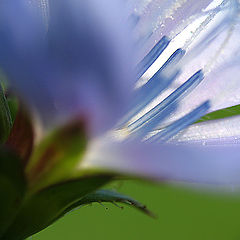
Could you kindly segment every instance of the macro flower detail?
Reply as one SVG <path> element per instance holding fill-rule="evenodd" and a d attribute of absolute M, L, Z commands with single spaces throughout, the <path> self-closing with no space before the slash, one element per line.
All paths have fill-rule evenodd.
<path fill-rule="evenodd" d="M 231 117 L 231 111 L 228 107 L 239 104 L 239 91 L 238 75 L 239 61 L 237 40 L 239 36 L 239 1 L 224 1 L 218 4 L 205 1 L 192 4 L 188 1 L 181 3 L 177 1 L 165 6 L 165 2 L 153 1 L 148 2 L 142 1 L 142 5 L 134 6 L 134 19 L 138 19 L 135 28 L 138 42 L 144 40 L 140 49 L 148 49 L 148 44 L 152 45 L 153 41 L 157 42 L 150 52 L 136 66 L 140 79 L 137 83 L 134 101 L 118 128 L 110 137 L 106 137 L 106 143 L 101 139 L 94 142 L 87 153 L 85 167 L 98 167 L 152 178 L 193 182 L 221 184 L 231 186 L 237 185 L 239 181 L 238 121 L 238 116 Z M 208 121 L 196 122 L 200 118 L 210 112 L 217 113 L 217 110 L 229 112 L 229 118 Z M 159 18 L 157 11 L 164 13 L 157 22 L 153 21 L 154 16 Z M 185 9 L 191 16 L 182 13 Z M 171 16 L 166 15 L 170 12 L 174 12 Z M 149 22 L 159 25 L 154 27 Z M 178 19 L 178 25 L 173 24 Z M 177 17 L 173 17 L 175 13 Z"/>
<path fill-rule="evenodd" d="M 152 0 L 127 1 L 95 0 L 82 1 L 78 0 L 3 0 L 0 4 L 0 67 L 6 79 L 2 92 L 2 110 L 0 122 L 6 130 L 1 138 L 3 145 L 3 156 L 12 159 L 12 163 L 17 170 L 21 161 L 22 166 L 18 174 L 18 180 L 21 184 L 21 192 L 16 189 L 16 197 L 20 203 L 16 208 L 16 215 L 12 213 L 0 231 L 0 239 L 23 239 L 41 230 L 75 207 L 95 201 L 120 202 L 131 205 L 152 216 L 145 206 L 128 197 L 98 189 L 120 175 L 125 175 L 161 181 L 194 183 L 218 185 L 231 187 L 240 185 L 240 153 L 238 144 L 240 134 L 238 106 L 240 102 L 239 65 L 239 13 L 239 0 L 210 1 Z M 14 112 L 9 102 L 12 96 L 17 97 L 18 110 Z M 17 180 L 10 174 L 8 179 L 15 184 Z M 9 169 L 4 162 L 3 169 Z M 9 153 L 10 148 L 15 154 Z"/>

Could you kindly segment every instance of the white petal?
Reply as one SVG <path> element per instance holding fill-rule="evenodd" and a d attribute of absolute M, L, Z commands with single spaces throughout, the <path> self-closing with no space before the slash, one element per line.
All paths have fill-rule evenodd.
<path fill-rule="evenodd" d="M 135 6 L 133 13 L 140 16 L 140 20 L 135 30 L 139 40 L 144 43 L 145 42 L 143 54 L 149 51 L 157 41 L 158 41 L 165 35 L 169 37 L 173 37 L 180 31 L 190 24 L 194 15 L 201 14 L 203 9 L 204 9 L 210 4 L 211 0 L 204 0 L 200 1 L 190 0 L 163 0 L 152 0 L 148 1 L 141 1 L 139 5 Z M 146 41 L 143 40 L 146 39 Z"/>
<path fill-rule="evenodd" d="M 137 176 L 156 180 L 179 181 L 194 183 L 213 184 L 217 184 L 229 186 L 238 185 L 240 184 L 240 156 L 239 145 L 222 147 L 216 146 L 201 147 L 195 146 L 177 146 L 169 144 L 159 144 L 159 145 L 139 143 L 105 143 L 107 142 L 94 145 L 88 153 L 84 161 L 78 168 L 98 168 L 104 171 L 112 171 L 124 174 Z"/>
<path fill-rule="evenodd" d="M 210 100 L 210 108 L 208 112 L 210 112 L 224 108 L 229 107 L 240 104 L 240 82 L 239 78 L 240 72 L 239 64 L 240 63 L 236 62 L 229 66 L 225 67 L 223 66 L 218 68 L 217 70 L 206 76 L 202 83 L 193 90 L 190 94 L 180 101 L 177 111 L 168 118 L 164 125 L 177 119 L 183 116 L 195 108 L 200 104 L 206 101 L 206 100 Z"/>
<path fill-rule="evenodd" d="M 192 125 L 185 130 L 180 133 L 171 140 L 174 142 L 189 144 L 196 143 L 196 144 L 209 145 L 234 145 L 240 143 L 240 116 L 234 116 L 236 117 L 231 117 L 223 119 L 217 120 L 212 120 Z"/>
<path fill-rule="evenodd" d="M 240 69 L 239 67 L 240 63 L 240 57 L 239 53 L 240 47 L 239 43 L 240 33 L 240 25 L 236 24 L 227 24 L 221 33 L 212 41 L 208 44 L 203 42 L 201 47 L 198 45 L 189 52 L 182 60 L 179 64 L 182 69 L 182 73 L 176 80 L 173 85 L 169 88 L 158 98 L 158 102 L 162 100 L 183 83 L 194 73 L 200 69 L 205 70 L 205 78 L 198 86 L 179 102 L 179 106 L 176 112 L 171 115 L 164 124 L 168 124 L 173 121 L 182 117 L 189 112 L 205 101 L 210 100 L 211 107 L 210 107 L 209 112 L 239 104 L 240 104 L 240 83 L 239 79 Z"/>

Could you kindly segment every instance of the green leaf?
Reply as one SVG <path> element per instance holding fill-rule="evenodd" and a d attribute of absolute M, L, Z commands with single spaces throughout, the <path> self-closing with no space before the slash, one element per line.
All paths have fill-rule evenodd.
<path fill-rule="evenodd" d="M 7 139 L 9 135 L 13 124 L 11 116 L 11 114 L 6 97 L 5 97 L 3 89 L 0 82 L 0 143 L 4 143 Z"/>
<path fill-rule="evenodd" d="M 114 205 L 117 203 L 121 203 L 132 206 L 133 207 L 137 209 L 151 217 L 156 217 L 152 212 L 148 210 L 146 206 L 139 202 L 135 200 L 130 197 L 119 193 L 115 191 L 105 190 L 98 190 L 94 192 L 87 195 L 83 198 L 77 202 L 75 203 L 66 210 L 66 212 L 70 211 L 75 208 L 80 206 L 90 204 L 96 202 L 100 203 L 105 202 L 113 203 Z"/>
<path fill-rule="evenodd" d="M 62 216 L 65 211 L 76 202 L 77 202 L 86 195 L 93 191 L 94 191 L 111 180 L 111 176 L 96 176 L 94 177 L 85 177 L 80 179 L 67 182 L 63 183 L 53 186 L 49 187 L 31 195 L 26 198 L 14 222 L 2 238 L 0 238 L 2 240 L 21 240 L 26 238 L 38 232 L 47 227 L 55 221 Z"/>
<path fill-rule="evenodd" d="M 20 207 L 24 197 L 25 191 L 25 181 L 22 166 L 19 159 L 11 153 L 1 148 L 0 151 L 0 209 L 0 240 L 2 235 L 13 221 Z"/>
<path fill-rule="evenodd" d="M 196 122 L 194 123 L 199 123 L 214 120 L 223 119 L 228 117 L 232 117 L 235 116 L 240 115 L 240 105 L 235 105 L 237 106 L 234 106 L 218 110 L 205 115 L 206 116 L 204 116 Z"/>

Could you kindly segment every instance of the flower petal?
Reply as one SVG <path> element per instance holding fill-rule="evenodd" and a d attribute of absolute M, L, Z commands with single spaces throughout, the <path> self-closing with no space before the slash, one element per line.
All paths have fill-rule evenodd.
<path fill-rule="evenodd" d="M 152 144 L 127 142 L 123 143 L 97 143 L 86 156 L 84 164 L 79 166 L 79 168 L 96 168 L 105 171 L 112 171 L 123 174 L 132 175 L 157 180 L 180 181 L 192 183 L 215 184 L 225 185 L 229 187 L 240 184 L 240 156 L 239 145 L 231 146 L 214 146 L 202 147 L 191 145 L 187 146 L 183 145 L 178 146 L 170 144 Z"/>
<path fill-rule="evenodd" d="M 194 143 L 202 145 L 234 145 L 239 144 L 240 136 L 240 126 L 239 124 L 240 120 L 240 116 L 234 116 L 236 117 L 231 117 L 223 119 L 216 120 L 212 120 L 200 123 L 195 124 L 189 127 L 185 130 L 180 133 L 171 140 L 174 142 L 181 143 L 190 144 Z"/>
<path fill-rule="evenodd" d="M 194 109 L 202 103 L 209 100 L 211 105 L 208 111 L 209 112 L 239 104 L 240 102 L 239 88 L 240 88 L 238 76 L 239 76 L 239 64 L 240 60 L 238 40 L 240 36 L 240 26 L 237 22 L 238 9 L 232 13 L 232 5 L 230 9 L 225 9 L 224 16 L 210 32 L 200 42 L 196 41 L 197 42 L 193 48 L 185 55 L 175 67 L 176 69 L 181 68 L 181 73 L 170 87 L 158 97 L 158 103 L 170 94 L 177 88 L 186 82 L 189 77 L 195 72 L 202 70 L 204 74 L 204 78 L 202 82 L 186 96 L 179 101 L 178 102 L 178 108 L 160 127 L 162 127 L 182 117 Z"/>
<path fill-rule="evenodd" d="M 222 66 L 218 68 L 213 72 L 207 76 L 205 78 L 200 85 L 196 87 L 192 92 L 179 102 L 178 108 L 162 125 L 166 125 L 173 121 L 174 121 L 182 117 L 190 111 L 196 108 L 200 104 L 207 100 L 211 101 L 210 102 L 210 107 L 208 112 L 213 112 L 213 111 L 240 104 L 240 91 L 239 76 L 240 72 L 238 60 L 237 62 L 230 64 L 227 66 Z"/>
<path fill-rule="evenodd" d="M 101 133 L 113 126 L 121 115 L 128 103 L 133 83 L 132 72 L 132 58 L 130 37 L 126 38 L 126 33 L 129 37 L 127 25 L 124 18 L 124 10 L 120 1 L 105 0 L 100 2 L 96 0 L 84 1 L 71 1 L 57 0 L 50 1 L 50 19 L 48 23 L 48 31 L 46 32 L 46 23 L 34 13 L 33 3 L 39 3 L 33 0 L 30 8 L 27 0 L 22 0 L 17 2 L 10 0 L 3 0 L 0 12 L 1 17 L 0 30 L 0 48 L 1 52 L 0 63 L 3 69 L 8 75 L 13 87 L 24 99 L 26 104 L 30 104 L 38 112 L 44 123 L 48 126 L 55 126 L 75 117 L 84 118 L 89 128 L 89 134 L 93 135 Z"/>
<path fill-rule="evenodd" d="M 153 46 L 157 42 L 164 36 L 173 37 L 183 29 L 191 23 L 195 15 L 202 14 L 202 10 L 206 8 L 212 1 L 210 0 L 204 0 L 200 1 L 190 0 L 185 1 L 181 0 L 150 0 L 148 1 L 135 1 L 132 7 L 132 14 L 139 17 L 139 20 L 136 26 L 135 31 L 142 50 L 144 50 L 140 52 L 146 54 Z M 142 45 L 145 47 L 142 49 Z"/>

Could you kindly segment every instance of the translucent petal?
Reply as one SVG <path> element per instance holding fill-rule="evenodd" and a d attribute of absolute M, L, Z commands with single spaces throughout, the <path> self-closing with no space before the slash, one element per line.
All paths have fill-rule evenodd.
<path fill-rule="evenodd" d="M 239 144 L 240 140 L 240 126 L 239 124 L 240 120 L 240 116 L 234 116 L 236 117 L 231 117 L 223 119 L 216 120 L 212 120 L 192 125 L 177 135 L 171 140 L 174 142 L 188 144 L 194 143 L 202 145 L 232 145 Z"/>
<path fill-rule="evenodd" d="M 240 156 L 239 145 L 231 146 L 215 146 L 201 147 L 190 145 L 180 146 L 161 144 L 153 145 L 155 144 L 135 143 L 115 143 L 99 142 L 93 146 L 86 156 L 85 160 L 82 165 L 79 165 L 79 168 L 87 168 L 91 167 L 98 168 L 104 171 L 110 171 L 158 180 L 179 181 L 194 183 L 213 184 L 227 185 L 227 186 L 231 187 L 240 183 Z"/>
<path fill-rule="evenodd" d="M 38 6 L 39 1 L 31 1 L 30 6 L 28 0 L 21 0 L 17 2 L 10 0 L 2 0 L 0 14 L 0 48 L 1 52 L 0 63 L 3 69 L 7 74 L 13 87 L 24 100 L 29 105 L 36 111 L 47 126 L 55 126 L 75 117 L 84 119 L 91 135 L 99 134 L 112 127 L 123 112 L 129 101 L 133 84 L 132 71 L 132 60 L 131 41 L 128 27 L 125 21 L 124 10 L 121 1 L 104 0 L 100 2 L 96 0 L 85 1 L 71 0 L 73 1 L 56 0 L 50 1 L 50 16 L 47 30 L 45 19 L 36 14 L 34 6 Z"/>
<path fill-rule="evenodd" d="M 180 118 L 195 108 L 200 104 L 210 99 L 211 105 L 209 112 L 211 112 L 223 108 L 232 106 L 240 103 L 240 95 L 239 72 L 240 74 L 239 65 L 240 61 L 239 48 L 240 26 L 233 21 L 230 25 L 226 24 L 226 27 L 209 43 L 206 38 L 200 44 L 195 46 L 182 60 L 180 64 L 182 69 L 182 73 L 164 94 L 167 95 L 180 85 L 184 83 L 189 76 L 195 71 L 196 71 L 202 68 L 205 76 L 203 81 L 187 96 L 179 102 L 179 106 L 176 112 L 170 116 L 164 124 L 168 124 L 173 121 Z"/>
<path fill-rule="evenodd" d="M 142 53 L 145 53 L 149 51 L 157 41 L 158 41 L 164 36 L 173 37 L 179 32 L 191 23 L 195 15 L 201 14 L 203 9 L 204 9 L 210 4 L 211 0 L 204 0 L 200 1 L 190 0 L 150 0 L 146 1 L 140 1 L 138 5 L 136 2 L 133 10 L 133 14 L 141 17 L 135 29 L 138 41 L 141 47 L 144 43 L 144 47 Z"/>

